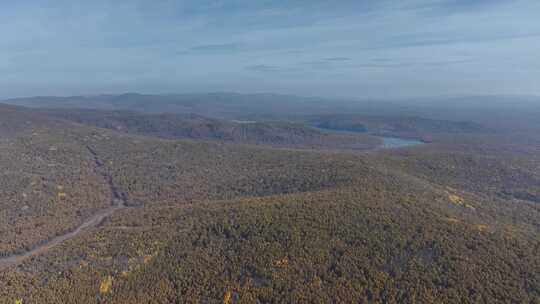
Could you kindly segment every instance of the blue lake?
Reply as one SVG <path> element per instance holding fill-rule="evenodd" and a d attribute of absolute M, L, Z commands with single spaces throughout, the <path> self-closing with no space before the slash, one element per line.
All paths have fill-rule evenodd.
<path fill-rule="evenodd" d="M 392 137 L 381 137 L 382 141 L 383 139 L 383 144 L 382 148 L 391 148 L 406 147 L 420 145 L 425 144 L 425 142 L 418 140 L 412 139 L 408 139 Z"/>

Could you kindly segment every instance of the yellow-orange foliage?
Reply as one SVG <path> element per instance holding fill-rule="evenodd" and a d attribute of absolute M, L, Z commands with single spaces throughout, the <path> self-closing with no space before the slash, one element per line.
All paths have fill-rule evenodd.
<path fill-rule="evenodd" d="M 450 194 L 448 198 L 452 203 L 460 205 L 464 205 L 464 199 L 458 195 Z"/>
<path fill-rule="evenodd" d="M 231 291 L 227 291 L 224 296 L 223 300 L 223 304 L 230 304 L 232 303 L 231 299 L 232 301 L 232 293 Z"/>
<path fill-rule="evenodd" d="M 101 282 L 99 290 L 101 294 L 107 294 L 111 292 L 111 289 L 113 281 L 113 277 L 111 276 L 106 276 Z"/>
<path fill-rule="evenodd" d="M 475 226 L 480 232 L 484 232 L 488 230 L 489 228 L 489 226 L 484 224 L 479 224 Z"/>
<path fill-rule="evenodd" d="M 289 262 L 288 258 L 286 257 L 283 258 L 278 260 L 277 259 L 274 263 L 274 265 L 278 267 L 283 267 L 288 266 Z"/>
<path fill-rule="evenodd" d="M 153 258 L 153 256 L 151 255 L 145 255 L 143 258 L 143 263 L 146 264 L 150 262 Z"/>

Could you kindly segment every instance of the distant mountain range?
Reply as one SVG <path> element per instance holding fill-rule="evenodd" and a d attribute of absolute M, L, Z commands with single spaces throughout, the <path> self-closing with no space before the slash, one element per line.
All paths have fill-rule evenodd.
<path fill-rule="evenodd" d="M 297 114 L 302 115 L 307 113 L 314 114 L 325 113 L 335 109 L 339 111 L 350 110 L 350 105 L 339 105 L 322 99 L 270 94 L 248 94 L 226 93 L 150 95 L 131 93 L 116 95 L 75 96 L 65 97 L 52 97 L 48 96 L 10 99 L 1 102 L 5 103 L 30 107 L 51 108 L 76 108 L 136 111 L 150 113 L 194 113 L 216 117 L 239 117 L 249 115 L 279 115 L 288 114 L 293 115 Z"/>
<path fill-rule="evenodd" d="M 507 128 L 516 127 L 523 128 L 540 127 L 540 97 L 528 96 L 485 96 L 439 97 L 398 100 L 356 100 L 330 99 L 271 94 L 206 93 L 196 94 L 179 94 L 149 95 L 133 93 L 128 94 L 60 97 L 48 96 L 8 99 L 0 102 L 28 107 L 49 108 L 67 108 L 113 110 L 124 110 L 147 113 L 157 113 L 198 114 L 214 118 L 268 120 L 273 119 L 285 120 L 283 119 L 296 120 L 299 116 L 333 114 L 358 114 L 374 116 L 379 115 L 419 116 L 425 118 L 459 121 L 470 121 Z"/>

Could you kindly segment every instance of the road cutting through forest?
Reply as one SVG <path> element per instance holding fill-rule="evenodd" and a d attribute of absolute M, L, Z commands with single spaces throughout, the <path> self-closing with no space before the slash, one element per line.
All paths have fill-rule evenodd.
<path fill-rule="evenodd" d="M 114 183 L 112 178 L 104 169 L 104 164 L 99 158 L 95 150 L 88 146 L 87 149 L 93 157 L 95 166 L 95 170 L 107 183 L 109 187 L 111 195 L 111 206 L 98 212 L 89 218 L 76 228 L 69 232 L 55 237 L 43 243 L 28 251 L 3 257 L 0 258 L 0 271 L 2 271 L 19 265 L 28 259 L 45 253 L 51 249 L 77 236 L 84 231 L 98 226 L 105 219 L 117 211 L 128 207 L 126 195 L 118 189 Z"/>

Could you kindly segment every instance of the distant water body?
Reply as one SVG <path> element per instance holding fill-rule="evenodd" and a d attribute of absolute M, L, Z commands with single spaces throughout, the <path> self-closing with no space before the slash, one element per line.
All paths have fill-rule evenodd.
<path fill-rule="evenodd" d="M 382 148 L 393 148 L 406 147 L 420 145 L 425 144 L 425 142 L 418 140 L 412 139 L 408 139 L 393 137 L 382 137 L 380 138 L 384 141 L 383 142 Z"/>

